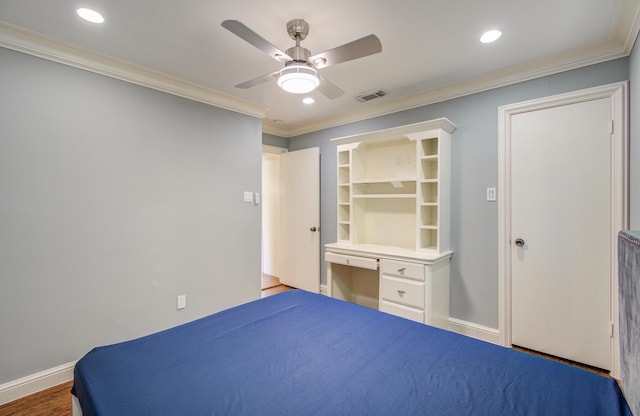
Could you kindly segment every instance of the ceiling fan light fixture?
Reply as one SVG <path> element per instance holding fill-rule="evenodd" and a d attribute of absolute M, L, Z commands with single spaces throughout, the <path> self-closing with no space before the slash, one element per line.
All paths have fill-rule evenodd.
<path fill-rule="evenodd" d="M 278 86 L 287 92 L 299 94 L 307 93 L 313 91 L 320 83 L 316 70 L 306 65 L 289 65 L 281 70 L 277 80 Z"/>

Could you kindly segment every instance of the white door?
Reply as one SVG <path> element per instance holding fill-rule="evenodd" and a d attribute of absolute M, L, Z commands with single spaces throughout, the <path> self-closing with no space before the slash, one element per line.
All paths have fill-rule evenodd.
<path fill-rule="evenodd" d="M 606 369 L 611 369 L 611 262 L 617 260 L 611 257 L 611 167 L 611 97 L 541 109 L 514 115 L 511 119 L 511 236 L 512 344 L 517 345 Z"/>
<path fill-rule="evenodd" d="M 319 163 L 320 159 L 319 148 L 311 148 L 282 154 L 282 275 L 280 280 L 283 284 L 319 294 L 320 284 L 320 192 Z"/>

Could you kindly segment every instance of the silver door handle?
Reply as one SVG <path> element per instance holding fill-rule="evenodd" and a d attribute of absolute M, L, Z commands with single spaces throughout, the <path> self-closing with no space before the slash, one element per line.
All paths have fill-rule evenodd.
<path fill-rule="evenodd" d="M 525 241 L 523 239 L 519 238 L 515 240 L 515 242 L 516 246 L 521 247 L 523 247 L 525 245 Z"/>
<path fill-rule="evenodd" d="M 316 226 L 312 227 L 311 226 L 310 231 L 314 232 L 319 231 L 319 227 L 314 227 Z"/>

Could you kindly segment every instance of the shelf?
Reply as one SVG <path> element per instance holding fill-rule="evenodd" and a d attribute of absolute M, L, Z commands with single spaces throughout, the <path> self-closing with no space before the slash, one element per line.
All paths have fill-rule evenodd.
<path fill-rule="evenodd" d="M 422 217 L 421 223 L 424 228 L 430 228 L 437 229 L 438 221 L 438 205 L 421 205 L 421 219 Z"/>
<path fill-rule="evenodd" d="M 353 197 L 364 195 L 415 195 L 417 191 L 416 186 L 416 180 L 408 180 L 392 181 L 382 180 L 380 181 L 353 182 L 352 185 Z"/>
<path fill-rule="evenodd" d="M 420 249 L 436 249 L 438 246 L 437 242 L 438 236 L 437 228 L 435 229 L 429 229 L 421 227 L 420 234 Z"/>
<path fill-rule="evenodd" d="M 356 195 L 352 195 L 353 199 L 415 199 L 417 194 L 358 194 Z"/>
<path fill-rule="evenodd" d="M 438 159 L 438 155 L 428 155 L 420 158 L 420 160 L 436 160 Z"/>
<path fill-rule="evenodd" d="M 426 205 L 431 205 L 435 204 L 436 205 L 439 203 L 438 198 L 438 182 L 437 181 L 433 182 L 421 182 L 421 204 Z"/>
<path fill-rule="evenodd" d="M 383 140 L 368 141 L 360 142 L 352 152 L 351 166 L 353 170 L 352 174 L 353 180 L 390 179 L 395 180 L 408 177 L 415 179 L 416 171 L 416 143 L 405 137 L 399 137 L 397 136 Z"/>
<path fill-rule="evenodd" d="M 426 230 L 437 230 L 437 225 L 424 225 L 419 228 Z"/>
<path fill-rule="evenodd" d="M 422 168 L 423 176 L 425 180 L 438 180 L 438 158 L 425 158 L 421 160 L 421 164 Z"/>
<path fill-rule="evenodd" d="M 383 178 L 361 179 L 355 179 L 350 183 L 357 184 L 372 184 L 391 183 L 395 183 L 416 182 L 416 177 L 399 177 L 397 178 Z"/>
<path fill-rule="evenodd" d="M 349 160 L 349 151 L 342 151 L 338 153 L 338 166 L 348 166 L 350 161 Z"/>
<path fill-rule="evenodd" d="M 341 240 L 346 241 L 350 240 L 350 224 L 346 223 L 339 223 L 338 226 L 338 239 Z"/>
<path fill-rule="evenodd" d="M 337 145 L 338 239 L 341 243 L 346 244 L 392 246 L 403 250 L 441 253 L 450 249 L 450 173 L 451 133 L 455 127 L 447 120 L 442 119 L 381 131 L 335 139 Z"/>
<path fill-rule="evenodd" d="M 438 139 L 436 138 L 433 138 L 429 139 L 425 139 L 420 141 L 421 145 L 422 155 L 427 156 L 437 156 L 438 154 Z"/>

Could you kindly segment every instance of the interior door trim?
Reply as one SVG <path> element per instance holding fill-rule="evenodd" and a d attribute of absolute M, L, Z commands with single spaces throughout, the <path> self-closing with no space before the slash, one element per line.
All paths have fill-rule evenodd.
<path fill-rule="evenodd" d="M 510 248 L 511 200 L 510 190 L 511 164 L 511 117 L 518 114 L 597 99 L 611 98 L 612 135 L 611 188 L 611 231 L 610 254 L 612 259 L 617 259 L 617 232 L 627 228 L 629 223 L 629 192 L 628 139 L 629 135 L 628 120 L 628 81 L 606 85 L 503 106 L 499 107 L 498 147 L 498 253 L 499 326 L 500 345 L 511 347 L 511 252 Z M 610 316 L 614 325 L 611 349 L 612 353 L 611 366 L 611 375 L 619 378 L 620 370 L 618 315 L 618 268 L 617 261 L 613 261 L 611 267 L 611 307 Z"/>

